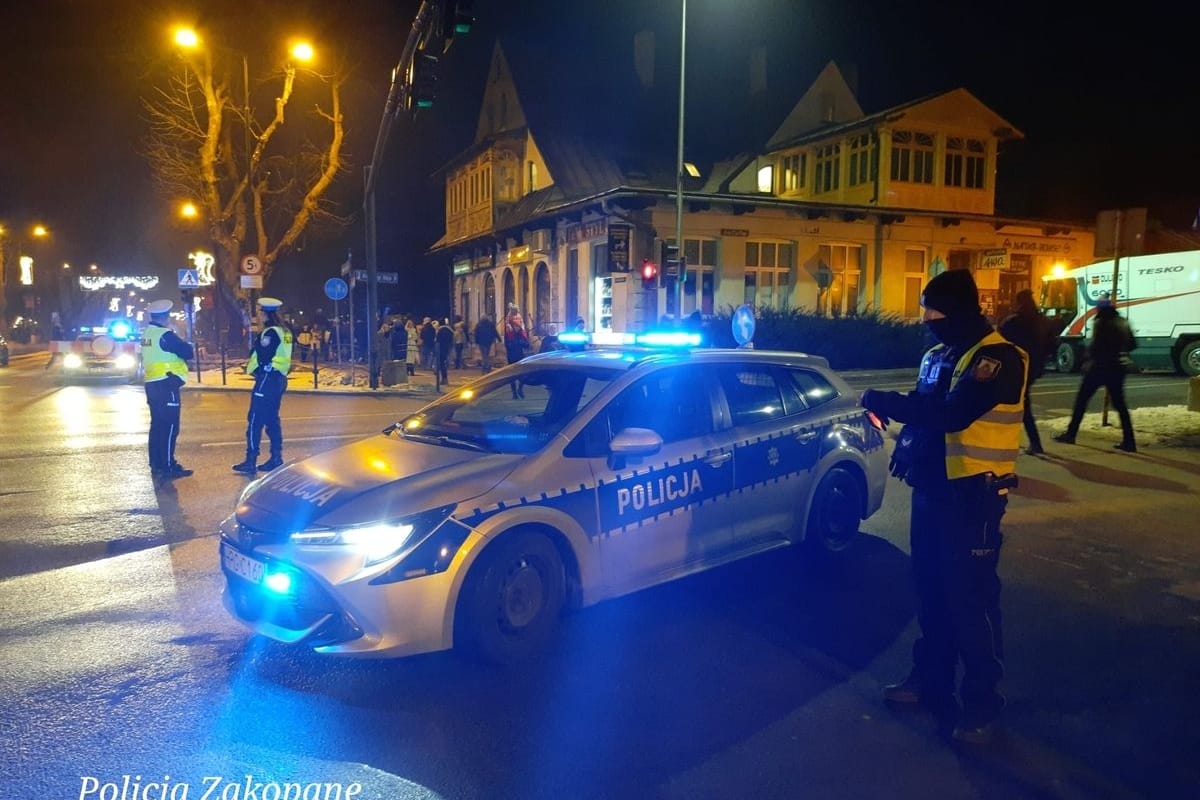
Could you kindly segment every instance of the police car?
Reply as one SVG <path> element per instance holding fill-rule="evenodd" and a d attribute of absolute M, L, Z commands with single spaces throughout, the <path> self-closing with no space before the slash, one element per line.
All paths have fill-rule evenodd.
<path fill-rule="evenodd" d="M 219 530 L 227 610 L 259 634 L 334 655 L 395 656 L 460 647 L 497 663 L 516 661 L 546 645 L 564 609 L 582 607 L 779 547 L 803 543 L 824 552 L 842 552 L 854 542 L 861 521 L 881 506 L 887 472 L 882 426 L 823 358 L 795 353 L 708 349 L 654 349 L 623 347 L 546 352 L 489 374 L 386 428 L 381 434 L 287 465 L 251 483 Z"/>
<path fill-rule="evenodd" d="M 106 326 L 82 327 L 73 341 L 53 341 L 50 349 L 61 357 L 59 376 L 61 381 L 68 382 L 83 379 L 120 379 L 132 383 L 142 380 L 143 371 L 139 333 L 135 325 L 125 320 L 117 320 Z"/>

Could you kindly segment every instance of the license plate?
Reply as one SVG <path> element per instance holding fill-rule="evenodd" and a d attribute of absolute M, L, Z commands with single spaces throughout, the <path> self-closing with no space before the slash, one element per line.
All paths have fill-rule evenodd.
<path fill-rule="evenodd" d="M 239 552 L 226 544 L 222 544 L 222 561 L 225 568 L 234 574 L 252 583 L 257 584 L 261 582 L 265 566 L 264 564 Z"/>

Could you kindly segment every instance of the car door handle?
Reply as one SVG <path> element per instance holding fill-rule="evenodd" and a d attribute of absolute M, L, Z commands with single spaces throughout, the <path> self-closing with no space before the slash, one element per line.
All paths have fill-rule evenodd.
<path fill-rule="evenodd" d="M 806 444 L 815 439 L 819 435 L 817 431 L 806 431 L 796 435 L 796 440 L 802 444 Z"/>
<path fill-rule="evenodd" d="M 705 464 L 715 467 L 719 466 L 729 461 L 733 455 L 731 452 L 726 451 L 717 453 L 707 456 L 702 459 Z"/>

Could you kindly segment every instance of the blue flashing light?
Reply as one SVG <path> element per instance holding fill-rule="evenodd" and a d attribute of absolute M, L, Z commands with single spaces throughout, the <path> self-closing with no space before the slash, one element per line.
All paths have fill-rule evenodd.
<path fill-rule="evenodd" d="M 272 572 L 266 575 L 263 582 L 265 587 L 270 591 L 276 594 L 285 595 L 289 593 L 292 587 L 292 578 L 289 573 L 281 572 Z"/>
<path fill-rule="evenodd" d="M 588 344 L 590 340 L 589 334 L 581 331 L 568 331 L 558 335 L 559 342 L 567 347 L 576 348 L 582 347 Z"/>
<path fill-rule="evenodd" d="M 123 320 L 118 320 L 111 323 L 108 327 L 108 334 L 115 339 L 124 339 L 128 337 L 132 330 L 132 326 L 127 322 Z"/>
<path fill-rule="evenodd" d="M 636 340 L 637 344 L 652 347 L 694 347 L 699 346 L 701 339 L 699 333 L 676 331 L 651 331 L 637 335 Z"/>

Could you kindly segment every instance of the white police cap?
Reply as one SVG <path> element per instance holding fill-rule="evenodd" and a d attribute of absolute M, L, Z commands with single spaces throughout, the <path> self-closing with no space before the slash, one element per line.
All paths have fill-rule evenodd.
<path fill-rule="evenodd" d="M 156 315 L 165 314 L 173 308 L 173 301 L 169 299 L 160 299 L 147 304 L 147 310 L 149 314 Z"/>
<path fill-rule="evenodd" d="M 276 311 L 283 303 L 283 301 L 279 299 L 270 297 L 263 297 L 258 299 L 257 304 L 265 311 Z"/>

